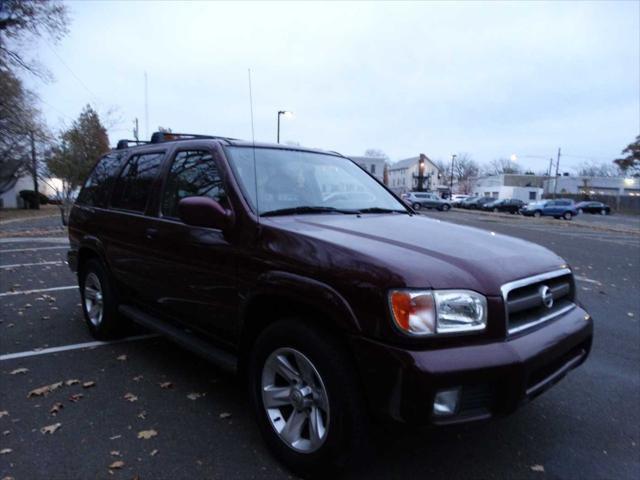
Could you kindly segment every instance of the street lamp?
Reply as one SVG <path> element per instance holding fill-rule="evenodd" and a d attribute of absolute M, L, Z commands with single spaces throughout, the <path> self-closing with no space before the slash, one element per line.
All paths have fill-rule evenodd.
<path fill-rule="evenodd" d="M 286 118 L 292 118 L 293 116 L 293 112 L 287 111 L 278 111 L 277 118 L 277 143 L 280 143 L 280 117 L 283 116 Z"/>
<path fill-rule="evenodd" d="M 452 155 L 451 165 L 451 169 L 450 186 L 449 198 L 451 201 L 453 193 L 452 187 L 453 188 L 454 165 L 454 162 L 457 155 L 455 154 Z"/>

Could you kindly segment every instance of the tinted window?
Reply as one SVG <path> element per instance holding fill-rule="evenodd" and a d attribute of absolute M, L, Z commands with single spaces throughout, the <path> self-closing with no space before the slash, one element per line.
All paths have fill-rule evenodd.
<path fill-rule="evenodd" d="M 226 195 L 217 166 L 209 152 L 201 151 L 185 151 L 177 153 L 168 176 L 162 203 L 162 211 L 164 216 L 178 218 L 178 204 L 181 199 L 192 196 L 207 196 L 226 206 Z"/>
<path fill-rule="evenodd" d="M 571 202 L 569 201 L 559 201 L 558 200 L 557 205 L 562 206 L 566 206 L 571 205 Z"/>
<path fill-rule="evenodd" d="M 160 153 L 151 154 L 135 155 L 129 159 L 115 185 L 111 204 L 113 207 L 138 212 L 144 212 L 153 182 L 158 172 L 164 154 Z"/>
<path fill-rule="evenodd" d="M 97 206 L 105 206 L 109 191 L 112 185 L 118 170 L 122 156 L 121 154 L 111 153 L 101 158 L 86 181 L 77 201 L 81 204 Z"/>

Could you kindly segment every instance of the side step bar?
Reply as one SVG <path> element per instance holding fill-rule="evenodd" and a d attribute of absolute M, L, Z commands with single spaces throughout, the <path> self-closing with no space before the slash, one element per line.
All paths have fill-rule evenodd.
<path fill-rule="evenodd" d="M 200 338 L 193 334 L 160 320 L 155 317 L 144 312 L 139 309 L 129 305 L 120 305 L 119 312 L 124 316 L 141 325 L 159 333 L 196 354 L 208 360 L 223 369 L 233 373 L 237 373 L 238 361 L 236 356 Z"/>

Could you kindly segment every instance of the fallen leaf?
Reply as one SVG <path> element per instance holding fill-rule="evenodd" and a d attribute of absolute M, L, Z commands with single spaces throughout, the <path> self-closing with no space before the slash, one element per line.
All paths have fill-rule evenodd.
<path fill-rule="evenodd" d="M 159 384 L 160 388 L 165 389 L 169 389 L 173 387 L 173 386 L 172 382 L 164 382 Z"/>
<path fill-rule="evenodd" d="M 34 396 L 45 396 L 61 387 L 63 384 L 63 382 L 57 382 L 52 384 L 43 386 L 30 391 L 27 396 L 28 399 Z"/>
<path fill-rule="evenodd" d="M 121 438 L 121 435 L 117 435 L 110 437 L 110 440 L 113 440 Z"/>
<path fill-rule="evenodd" d="M 150 456 L 154 456 L 158 453 L 158 449 L 155 449 L 150 452 Z"/>
<path fill-rule="evenodd" d="M 627 316 L 631 318 L 634 317 L 634 313 L 633 312 L 629 312 L 628 311 Z"/>
<path fill-rule="evenodd" d="M 233 415 L 232 414 L 227 412 L 224 412 L 219 415 L 219 418 L 224 419 L 229 418 Z"/>
<path fill-rule="evenodd" d="M 120 457 L 121 455 L 119 451 L 111 451 L 110 454 L 111 456 Z"/>
<path fill-rule="evenodd" d="M 133 380 L 137 382 L 138 382 L 142 380 L 143 379 L 143 375 L 139 375 L 135 377 L 133 377 Z"/>
<path fill-rule="evenodd" d="M 62 403 L 58 402 L 56 402 L 52 407 L 50 410 L 50 414 L 54 415 L 55 416 L 60 410 L 64 408 L 64 406 Z"/>
<path fill-rule="evenodd" d="M 118 356 L 116 359 L 120 361 L 126 361 L 127 359 L 127 355 L 125 354 Z"/>
<path fill-rule="evenodd" d="M 79 400 L 83 398 L 83 394 L 77 393 L 78 394 L 74 394 L 69 397 L 69 401 L 74 402 L 74 403 L 79 401 Z"/>
<path fill-rule="evenodd" d="M 531 465 L 530 469 L 535 472 L 539 472 L 544 473 L 545 471 L 544 466 L 537 464 L 532 466 Z"/>
<path fill-rule="evenodd" d="M 140 412 L 137 416 L 139 418 L 144 420 L 145 418 L 146 420 L 147 412 L 145 411 Z"/>
<path fill-rule="evenodd" d="M 119 460 L 114 462 L 110 465 L 109 464 L 109 469 L 120 469 L 125 465 L 123 461 Z"/>
<path fill-rule="evenodd" d="M 9 448 L 5 448 L 1 450 L 0 451 L 0 455 L 3 455 L 11 453 L 13 450 Z"/>
<path fill-rule="evenodd" d="M 87 381 L 89 382 L 84 382 L 82 385 L 82 387 L 86 389 L 86 388 L 90 388 L 95 386 L 96 385 L 95 381 Z"/>
<path fill-rule="evenodd" d="M 5 417 L 3 416 L 8 416 L 9 414 L 9 412 L 5 410 L 4 411 L 0 411 L 0 418 Z"/>
<path fill-rule="evenodd" d="M 22 374 L 24 374 L 28 372 L 30 370 L 27 368 L 19 368 L 10 372 L 11 375 Z"/>
<path fill-rule="evenodd" d="M 76 379 L 68 379 L 70 380 L 66 380 L 65 383 L 66 386 L 71 386 L 76 384 L 80 384 L 80 380 Z"/>
<path fill-rule="evenodd" d="M 158 435 L 157 431 L 156 431 L 152 429 L 151 430 L 147 430 L 139 431 L 137 435 L 139 439 L 149 439 L 153 437 Z"/>
<path fill-rule="evenodd" d="M 202 394 L 194 392 L 187 394 L 187 398 L 191 400 L 196 400 L 201 397 L 202 397 Z"/>
<path fill-rule="evenodd" d="M 138 400 L 138 397 L 135 395 L 131 393 L 126 393 L 123 398 L 130 402 L 134 402 Z"/>
<path fill-rule="evenodd" d="M 11 432 L 10 430 L 6 430 L 2 432 L 2 435 L 6 436 L 10 434 Z"/>
<path fill-rule="evenodd" d="M 61 423 L 54 423 L 56 424 L 49 425 L 41 428 L 41 430 L 40 430 L 42 434 L 52 434 L 56 432 L 61 426 Z"/>

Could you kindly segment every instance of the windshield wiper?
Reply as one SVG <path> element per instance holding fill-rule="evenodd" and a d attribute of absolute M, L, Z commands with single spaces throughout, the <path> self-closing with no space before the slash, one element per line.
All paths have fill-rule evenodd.
<path fill-rule="evenodd" d="M 298 214 L 329 213 L 356 214 L 361 213 L 357 210 L 350 210 L 338 209 L 333 207 L 319 206 L 299 206 L 297 207 L 285 208 L 267 211 L 261 214 L 261 216 L 280 216 Z"/>
<path fill-rule="evenodd" d="M 369 208 L 360 209 L 359 208 L 358 213 L 400 213 L 409 214 L 409 212 L 405 210 L 393 209 L 384 208 L 380 207 L 371 207 Z"/>

